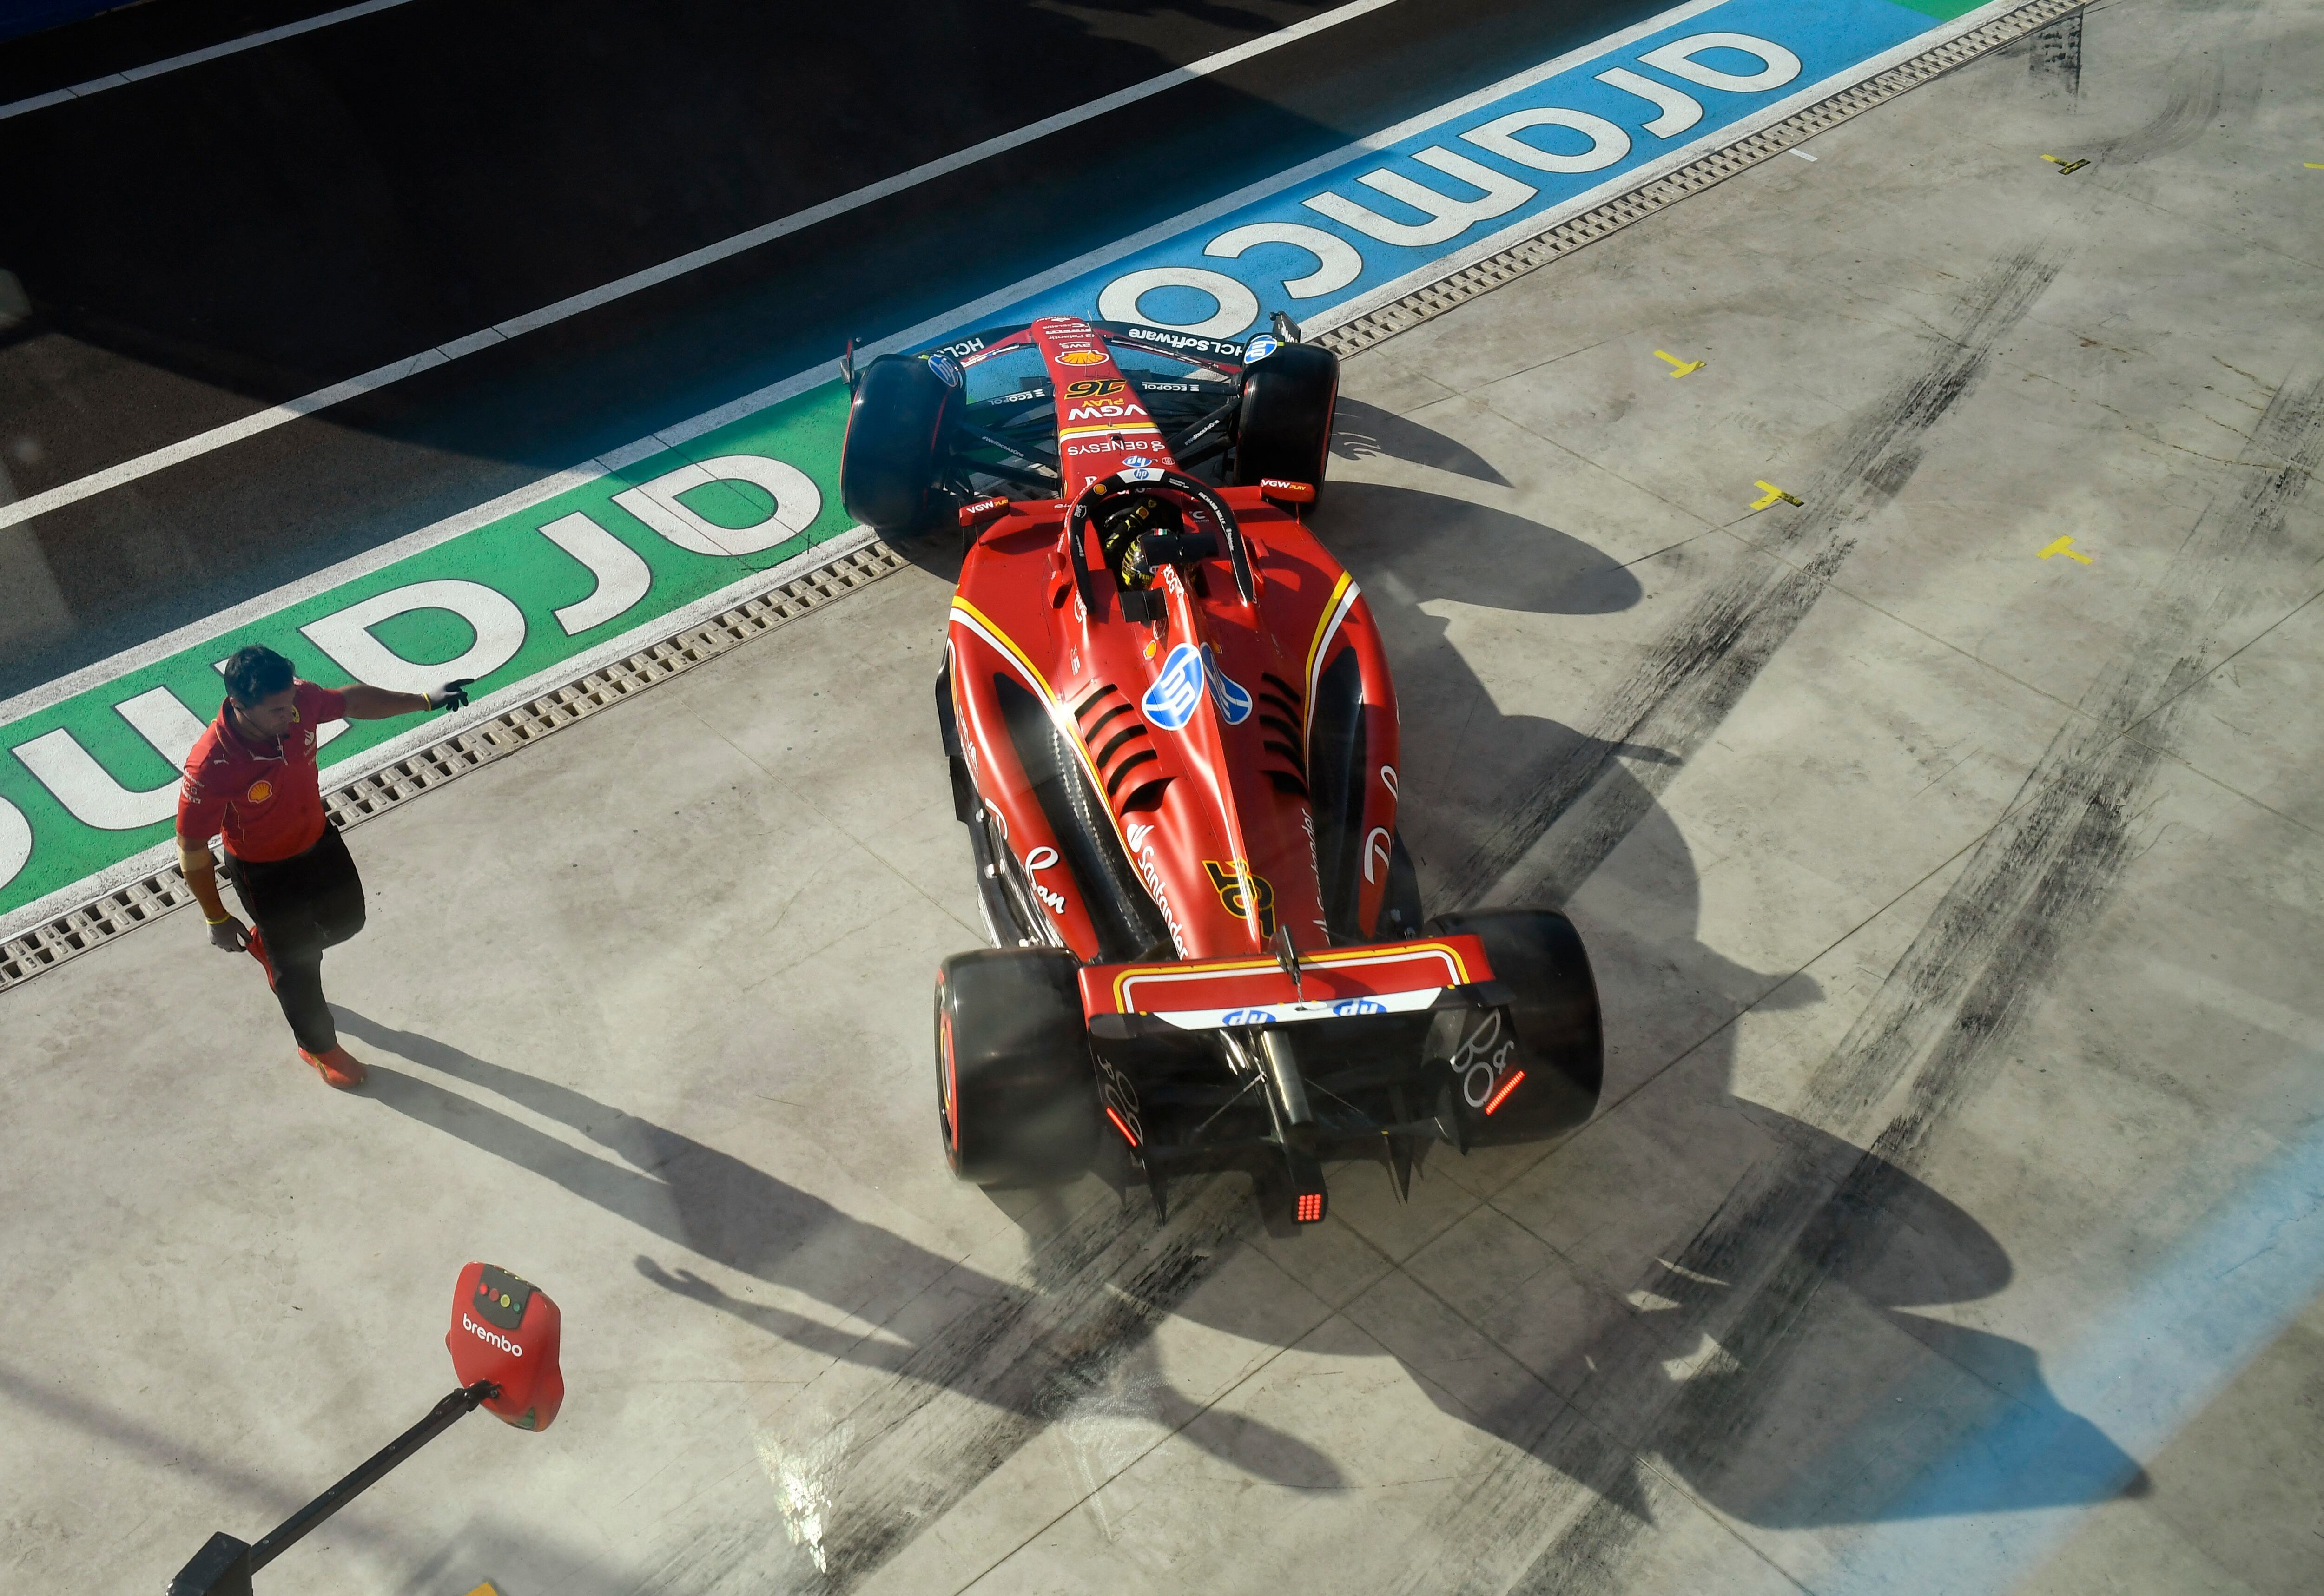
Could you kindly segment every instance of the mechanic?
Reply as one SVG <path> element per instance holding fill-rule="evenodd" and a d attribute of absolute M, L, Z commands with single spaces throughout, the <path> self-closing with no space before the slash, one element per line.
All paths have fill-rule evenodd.
<path fill-rule="evenodd" d="M 263 967 L 296 1039 L 300 1056 L 336 1089 L 363 1084 L 366 1069 L 340 1046 L 319 978 L 323 951 L 359 932 L 365 918 L 362 884 L 351 857 L 321 803 L 317 757 L 318 727 L 340 718 L 373 720 L 466 706 L 470 678 L 453 680 L 429 694 L 401 693 L 361 684 L 332 690 L 296 678 L 290 661 L 269 649 L 254 645 L 238 650 L 223 667 L 228 697 L 187 757 L 175 828 L 181 872 L 205 914 L 212 944 L 224 952 L 248 951 Z M 226 868 L 252 926 L 226 910 L 208 842 L 223 831 Z"/>

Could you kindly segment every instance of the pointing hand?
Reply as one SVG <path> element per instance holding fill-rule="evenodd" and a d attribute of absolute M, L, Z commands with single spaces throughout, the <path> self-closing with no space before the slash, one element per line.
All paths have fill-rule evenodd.
<path fill-rule="evenodd" d="M 469 700 L 467 690 L 475 678 L 466 678 L 449 681 L 426 696 L 428 709 L 432 710 L 456 709 L 467 707 Z"/>

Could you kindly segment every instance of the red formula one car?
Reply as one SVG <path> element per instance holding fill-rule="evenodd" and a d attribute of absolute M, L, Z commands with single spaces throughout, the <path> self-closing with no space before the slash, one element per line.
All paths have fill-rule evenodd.
<path fill-rule="evenodd" d="M 1240 1165 L 1300 1223 L 1324 1217 L 1324 1158 L 1385 1158 L 1401 1191 L 1417 1143 L 1541 1137 L 1581 1123 L 1596 1105 L 1603 1062 L 1596 987 L 1571 922 L 1552 910 L 1476 910 L 1424 922 L 1416 876 L 1397 836 L 1399 722 L 1388 666 L 1364 598 L 1302 519 L 1322 492 L 1337 383 L 1337 360 L 1278 316 L 1275 333 L 1239 345 L 1157 329 L 1052 318 L 854 368 L 841 491 L 852 514 L 898 538 L 955 521 L 967 540 L 936 705 L 992 948 L 952 956 L 937 976 L 935 1066 L 943 1147 L 956 1174 L 989 1185 L 1054 1182 L 1082 1173 L 1104 1147 L 1166 1206 L 1169 1175 Z"/>

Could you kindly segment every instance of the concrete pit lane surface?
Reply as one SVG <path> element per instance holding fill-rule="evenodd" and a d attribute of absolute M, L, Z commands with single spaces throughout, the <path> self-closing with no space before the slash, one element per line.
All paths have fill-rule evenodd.
<path fill-rule="evenodd" d="M 295 1060 L 258 973 L 175 915 L 2 993 L 0 1568 L 9 1590 L 153 1588 L 218 1527 L 252 1539 L 386 1440 L 445 1388 L 442 1296 L 461 1262 L 484 1257 L 543 1285 L 564 1308 L 565 1410 L 537 1437 L 470 1419 L 298 1545 L 260 1583 L 365 1592 L 903 1591 L 2310 1591 L 2324 1583 L 2324 1213 L 2318 572 L 2324 567 L 2324 376 L 2313 7 L 2122 2 L 2064 20 L 1350 359 L 1322 530 L 1379 613 L 1403 695 L 1406 831 L 1431 904 L 1563 902 L 1592 949 L 1609 1030 L 1606 1105 L 1558 1145 L 1429 1156 L 1402 1204 L 1381 1166 L 1340 1166 L 1323 1226 L 1271 1234 L 1237 1178 L 1182 1185 L 1170 1222 L 1100 1184 L 991 1197 L 951 1183 L 935 1142 L 926 989 L 936 962 L 982 936 L 927 705 L 949 588 L 941 551 L 348 834 L 371 889 L 370 925 L 326 970 L 365 1090 L 327 1093 Z"/>

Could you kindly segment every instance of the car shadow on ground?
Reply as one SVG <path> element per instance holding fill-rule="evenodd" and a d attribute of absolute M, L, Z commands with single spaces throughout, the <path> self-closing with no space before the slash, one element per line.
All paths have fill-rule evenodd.
<path fill-rule="evenodd" d="M 817 1299 L 855 1327 L 738 1296 L 687 1267 L 668 1267 L 641 1254 L 632 1266 L 654 1285 L 722 1312 L 807 1351 L 930 1385 L 1046 1423 L 1087 1385 L 1065 1357 L 1051 1369 L 1038 1357 L 1011 1365 L 953 1358 L 894 1327 L 921 1318 L 931 1296 L 988 1322 L 1030 1318 L 1030 1294 L 845 1213 L 825 1201 L 723 1151 L 563 1086 L 477 1057 L 450 1045 L 334 1007 L 345 1034 L 567 1127 L 605 1150 L 605 1158 L 578 1149 L 470 1095 L 374 1061 L 366 1093 L 391 1109 L 527 1170 L 659 1238 L 733 1271 Z M 1342 1483 L 1332 1461 L 1292 1435 L 1270 1432 L 1244 1438 L 1259 1444 L 1229 1461 L 1264 1473 L 1254 1459 L 1275 1459 L 1284 1482 L 1307 1486 Z M 1122 1348 L 1145 1367 L 1144 1385 L 1162 1422 L 1180 1428 L 1202 1410 L 1150 1368 L 1150 1353 Z"/>
<path fill-rule="evenodd" d="M 2048 1391 L 2034 1349 L 1950 1320 L 1961 1305 L 1995 1295 L 2013 1278 L 2006 1250 L 1972 1215 L 1888 1159 L 1734 1093 L 1734 1011 L 1804 1007 L 1823 1000 L 1815 981 L 1794 971 L 1757 971 L 1700 941 L 1700 872 L 1674 818 L 1639 787 L 1634 768 L 1678 762 L 1668 751 L 1602 743 L 1545 715 L 1504 712 L 1495 692 L 1547 708 L 1587 702 L 1558 675 L 1560 648 L 1590 648 L 1589 619 L 1630 608 L 1642 591 L 1631 572 L 1578 538 L 1518 515 L 1410 487 L 1337 482 L 1315 517 L 1318 535 L 1363 586 L 1396 671 L 1402 724 L 1402 822 L 1432 913 L 1453 907 L 1437 889 L 1443 872 L 1471 858 L 1548 770 L 1588 760 L 1600 785 L 1632 788 L 1598 808 L 1641 817 L 1607 850 L 1594 874 L 1652 924 L 1582 923 L 1609 1005 L 1609 1072 L 1600 1120 L 1567 1139 L 1527 1182 L 1526 1211 L 1540 1243 L 1593 1282 L 1594 1308 L 1526 1315 L 1530 1286 L 1518 1270 L 1491 1309 L 1496 1338 L 1539 1383 L 1479 1380 L 1463 1391 L 1441 1356 L 1415 1344 L 1406 1359 L 1439 1405 L 1552 1464 L 1637 1520 L 1650 1518 L 1638 1460 L 1651 1454 L 1720 1509 L 1757 1526 L 1791 1528 L 1874 1522 L 1926 1501 L 1905 1489 L 1941 1453 L 2006 1417 L 2034 1421 L 2057 1462 L 2028 1497 L 2024 1481 L 1950 1493 L 1944 1512 L 1997 1511 L 2098 1501 L 2147 1489 L 2137 1462 Z M 1647 1027 L 1626 1004 L 1707 1014 L 1693 1046 L 1636 1045 Z M 1455 631 L 1480 637 L 1502 679 L 1481 680 Z M 1390 453 L 1424 465 L 1443 452 L 1406 438 Z M 1653 1083 L 1656 1096 L 1612 1124 L 1608 1114 Z M 1532 617 L 1572 617 L 1568 642 Z M 1513 1181 L 1535 1158 L 1499 1152 Z"/>
<path fill-rule="evenodd" d="M 1342 392 L 1336 401 L 1330 452 L 1336 458 L 1351 461 L 1384 457 L 1435 468 L 1495 486 L 1508 487 L 1508 481 L 1489 462 L 1456 438 Z M 1370 484 L 1333 484 L 1333 494 L 1346 494 L 1351 485 L 1360 489 Z"/>
<path fill-rule="evenodd" d="M 1533 1264 L 1508 1268 L 1462 1357 L 1417 1325 L 1342 1314 L 1301 1343 L 1322 1354 L 1393 1355 L 1443 1411 L 1555 1470 L 1626 1522 L 1650 1521 L 1649 1457 L 1723 1512 L 1772 1528 L 1861 1524 L 1914 1510 L 1911 1483 L 1943 1451 L 2009 1416 L 2040 1422 L 2061 1463 L 2039 1481 L 1948 1496 L 1944 1512 L 2094 1502 L 2144 1487 L 2136 1463 L 2049 1393 L 2033 1348 L 1950 1320 L 2011 1280 L 2008 1255 L 1975 1217 L 1889 1160 L 1733 1093 L 1733 1026 L 1711 1024 L 1646 1107 L 1601 1116 L 1554 1149 L 1489 1149 L 1468 1180 L 1526 1180 Z M 420 1076 L 374 1066 L 374 1093 L 392 1108 L 524 1167 L 719 1265 L 816 1298 L 881 1338 L 741 1296 L 691 1269 L 638 1259 L 645 1278 L 795 1345 L 892 1376 L 890 1388 L 956 1392 L 994 1414 L 984 1433 L 945 1432 L 942 1468 L 923 1462 L 902 1484 L 869 1452 L 825 1460 L 833 1499 L 864 1499 L 860 1528 L 833 1534 L 832 1554 L 870 1567 L 1039 1433 L 1096 1403 L 1120 1402 L 1266 1480 L 1297 1488 L 1342 1483 L 1342 1465 L 1298 1434 L 1300 1413 L 1203 1416 L 1155 1368 L 1148 1331 L 1171 1313 L 1265 1342 L 1283 1329 L 1246 1297 L 1197 1288 L 1259 1225 L 1236 1176 L 1224 1202 L 1177 1195 L 1170 1225 L 1156 1227 L 1144 1204 L 1033 1204 L 1027 1217 L 1029 1287 L 980 1276 L 713 1149 L 563 1087 L 350 1014 L 353 1037 L 574 1129 L 614 1156 L 593 1156 Z M 1598 743 L 1549 715 L 1505 712 L 1464 652 L 1452 619 L 1523 628 L 1547 615 L 1583 623 L 1639 602 L 1636 577 L 1581 539 L 1519 515 L 1409 488 L 1334 484 L 1317 530 L 1364 586 L 1398 676 L 1407 835 L 1427 886 L 1436 862 L 1465 859 L 1546 764 L 1599 756 L 1600 783 L 1636 783 L 1632 767 L 1671 763 L 1667 751 Z M 1618 1040 L 1646 1029 L 1632 1010 L 1778 1008 L 1821 1001 L 1812 980 L 1750 967 L 1699 940 L 1700 888 L 1688 844 L 1666 811 L 1640 793 L 1636 823 L 1598 871 L 1653 910 L 1652 925 L 1585 924 Z M 1655 1083 L 1672 1051 L 1618 1047 L 1608 1074 L 1609 1108 Z M 1582 1312 L 1529 1297 L 1558 1268 L 1584 1283 Z M 1425 1181 L 1466 1170 L 1440 1148 L 1422 1167 Z M 873 1395 L 858 1407 L 887 1425 L 901 1398 Z M 954 540 L 939 536 L 927 564 L 943 571 Z M 1438 1247 L 1444 1268 L 1475 1264 Z M 1555 704 L 1555 682 L 1527 701 Z"/>

